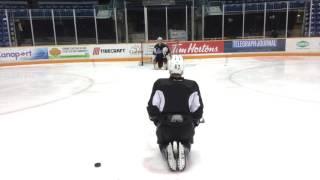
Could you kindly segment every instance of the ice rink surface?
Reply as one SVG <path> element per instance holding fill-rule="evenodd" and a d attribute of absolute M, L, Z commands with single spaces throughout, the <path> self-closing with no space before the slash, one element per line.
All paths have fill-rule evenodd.
<path fill-rule="evenodd" d="M 257 58 L 244 58 L 200 60 L 185 61 L 185 78 L 196 80 L 199 84 L 205 106 L 204 115 L 206 122 L 197 128 L 188 166 L 184 173 L 171 173 L 157 148 L 154 124 L 148 120 L 146 107 L 151 91 L 153 83 L 157 78 L 168 77 L 168 71 L 153 71 L 151 65 L 138 66 L 137 62 L 119 63 L 91 63 L 21 66 L 0 68 L 0 180 L 7 180 L 164 180 L 193 180 L 197 179 L 234 180 L 302 180 L 320 180 L 320 61 L 318 57 L 261 57 Z M 93 166 L 96 162 L 102 162 L 100 169 Z"/>

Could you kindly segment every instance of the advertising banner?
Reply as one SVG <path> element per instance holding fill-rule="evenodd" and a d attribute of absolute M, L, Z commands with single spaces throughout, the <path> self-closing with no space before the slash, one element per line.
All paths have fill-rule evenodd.
<path fill-rule="evenodd" d="M 168 45 L 170 49 L 173 54 L 183 54 L 187 55 L 196 54 L 210 54 L 223 53 L 224 51 L 224 41 L 191 41 L 189 42 L 172 42 L 168 43 Z"/>
<path fill-rule="evenodd" d="M 287 39 L 286 46 L 286 51 L 289 52 L 320 52 L 320 38 L 293 38 L 291 39 Z"/>
<path fill-rule="evenodd" d="M 144 43 L 143 46 L 143 51 L 144 55 L 153 55 L 154 46 L 156 45 L 156 42 L 152 43 Z"/>
<path fill-rule="evenodd" d="M 70 58 L 75 59 L 88 58 L 90 57 L 89 50 L 86 46 L 66 46 L 62 47 L 59 46 L 55 47 L 49 47 L 48 51 L 49 57 L 49 59 L 65 59 Z"/>
<path fill-rule="evenodd" d="M 259 40 L 241 40 L 225 41 L 224 48 L 226 53 L 239 52 L 261 52 L 280 51 L 285 51 L 285 46 L 286 44 L 285 39 L 263 39 Z"/>
<path fill-rule="evenodd" d="M 48 49 L 46 48 L 37 48 L 31 47 L 29 48 L 0 48 L 0 62 L 9 61 L 14 61 L 29 60 L 33 60 L 48 59 Z"/>
<path fill-rule="evenodd" d="M 90 58 L 95 59 L 102 59 L 113 58 L 132 57 L 140 57 L 141 55 L 141 44 L 108 44 L 104 45 L 92 45 L 89 47 L 90 57 Z"/>

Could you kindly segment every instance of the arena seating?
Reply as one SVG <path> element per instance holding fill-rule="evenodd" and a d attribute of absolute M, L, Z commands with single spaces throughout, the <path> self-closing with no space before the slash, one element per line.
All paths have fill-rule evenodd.
<path fill-rule="evenodd" d="M 7 26 L 7 21 L 6 21 L 4 12 L 0 12 L 0 22 L 1 20 L 0 25 L 0 47 L 4 46 L 8 46 L 9 44 L 9 38 Z"/>
<path fill-rule="evenodd" d="M 314 3 L 314 5 L 312 7 L 312 11 L 313 13 L 311 21 L 312 23 L 311 22 L 311 27 L 312 35 L 315 36 L 319 36 L 320 34 L 320 0 L 315 0 Z"/>
<path fill-rule="evenodd" d="M 4 0 L 6 1 L 0 1 L 0 9 L 26 9 L 28 8 L 28 4 L 27 1 L 14 1 L 6 0 L 8 1 Z"/>
<path fill-rule="evenodd" d="M 69 17 L 73 16 L 73 9 L 76 9 L 76 16 L 89 17 L 93 17 L 93 9 L 97 9 L 97 13 L 101 8 L 103 10 L 115 7 L 119 8 L 123 8 L 124 0 L 110 0 L 107 5 L 99 5 L 99 0 L 39 0 L 34 4 L 30 5 L 27 0 L 0 0 L 0 46 L 8 46 L 9 42 L 9 38 L 7 22 L 5 13 L 5 9 L 7 9 L 10 17 L 24 19 L 29 18 L 29 9 L 32 8 L 32 15 L 33 19 L 51 16 L 51 9 L 53 9 L 55 16 L 62 17 Z M 222 5 L 225 4 L 225 13 L 241 14 L 243 10 L 243 3 L 246 3 L 245 7 L 245 11 L 262 12 L 264 11 L 266 2 L 268 11 L 280 11 L 285 12 L 287 7 L 286 1 L 268 0 L 217 0 L 203 0 L 195 1 L 195 6 L 200 7 L 203 3 L 206 7 L 206 11 L 205 15 L 207 16 L 222 15 Z M 313 0 L 312 8 L 310 13 L 310 1 L 300 0 L 290 0 L 290 10 L 299 9 L 304 9 L 304 35 L 308 36 L 310 31 L 311 36 L 320 36 L 320 0 Z M 155 0 L 126 0 L 128 7 L 141 6 L 142 8 L 143 2 L 155 2 Z M 192 0 L 160 0 L 163 1 L 173 2 L 177 5 L 184 3 L 190 5 L 192 4 Z M 211 9 L 213 13 L 208 13 Z M 9 24 L 10 29 L 14 29 Z M 311 21 L 311 27 L 309 24 Z"/>
<path fill-rule="evenodd" d="M 39 8 L 42 9 L 93 9 L 97 4 L 98 6 L 98 1 L 91 1 L 93 0 L 85 1 L 60 1 L 54 0 L 56 1 L 39 1 L 38 4 Z"/>

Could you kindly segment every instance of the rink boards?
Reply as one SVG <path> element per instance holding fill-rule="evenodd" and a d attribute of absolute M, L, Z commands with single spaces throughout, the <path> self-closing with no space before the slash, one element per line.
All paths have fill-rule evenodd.
<path fill-rule="evenodd" d="M 155 42 L 148 43 L 111 44 L 87 45 L 53 46 L 12 47 L 8 48 L 0 48 L 0 65 L 25 64 L 52 63 L 83 62 L 97 61 L 140 61 L 143 59 L 150 59 Z M 183 55 L 185 59 L 224 57 L 239 57 L 262 56 L 283 56 L 292 55 L 296 56 L 303 55 L 320 55 L 320 38 L 290 38 L 288 39 L 246 39 L 228 40 L 224 41 L 220 40 L 216 41 L 171 41 L 167 42 L 173 54 L 179 54 Z"/>

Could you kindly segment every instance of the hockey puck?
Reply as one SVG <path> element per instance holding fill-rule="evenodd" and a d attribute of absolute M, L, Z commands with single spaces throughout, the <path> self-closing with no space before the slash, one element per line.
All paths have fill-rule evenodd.
<path fill-rule="evenodd" d="M 101 163 L 96 163 L 93 165 L 97 168 L 101 167 Z"/>

